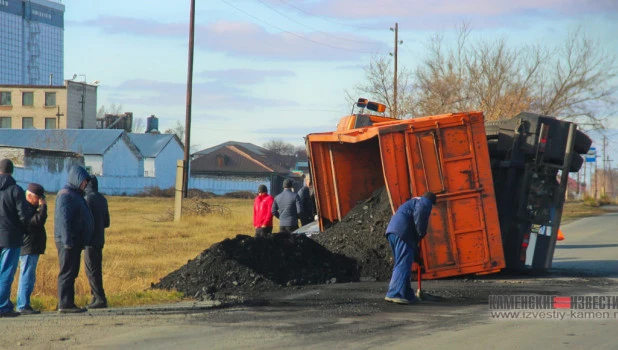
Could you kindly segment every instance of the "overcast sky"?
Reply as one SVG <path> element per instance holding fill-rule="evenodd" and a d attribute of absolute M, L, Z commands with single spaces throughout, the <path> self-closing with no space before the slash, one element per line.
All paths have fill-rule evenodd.
<path fill-rule="evenodd" d="M 555 45 L 564 40 L 569 32 L 580 27 L 611 53 L 618 55 L 618 0 L 473 0 L 469 1 L 453 0 L 421 1 L 398 0 L 196 0 L 196 19 L 192 126 L 191 141 L 202 149 L 230 140 L 261 144 L 275 137 L 302 146 L 305 134 L 333 130 L 339 118 L 352 110 L 345 98 L 345 90 L 363 81 L 363 68 L 373 55 L 386 55 L 392 51 L 394 36 L 388 28 L 399 22 L 399 38 L 404 42 L 399 51 L 399 65 L 413 69 L 425 56 L 425 47 L 430 37 L 440 32 L 448 39 L 458 24 L 471 23 L 474 36 L 490 40 L 506 35 L 511 44 L 537 43 Z M 189 0 L 65 0 L 65 79 L 77 74 L 89 82 L 100 80 L 98 106 L 121 105 L 137 118 L 145 118 L 153 114 L 159 118 L 161 131 L 173 126 L 178 120 L 184 124 L 188 49 Z M 611 139 L 609 149 L 618 155 L 618 142 Z M 618 123 L 613 121 L 611 128 L 618 128 Z"/>

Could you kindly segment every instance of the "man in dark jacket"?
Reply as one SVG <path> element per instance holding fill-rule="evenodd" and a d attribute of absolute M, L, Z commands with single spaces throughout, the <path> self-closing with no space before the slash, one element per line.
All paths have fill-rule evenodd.
<path fill-rule="evenodd" d="M 11 289 L 15 274 L 18 264 L 21 246 L 23 245 L 23 237 L 25 233 L 26 226 L 32 215 L 27 203 L 23 189 L 17 185 L 12 176 L 14 167 L 12 162 L 8 159 L 2 159 L 0 162 L 0 317 L 13 317 L 21 315 L 13 310 L 14 306 L 10 300 Z"/>
<path fill-rule="evenodd" d="M 306 225 L 314 221 L 316 213 L 317 213 L 315 201 L 315 197 L 311 179 L 307 173 L 305 180 L 305 185 L 299 190 L 298 195 L 301 201 L 302 211 L 300 218 L 301 226 Z"/>
<path fill-rule="evenodd" d="M 90 244 L 94 228 L 94 222 L 92 214 L 84 198 L 84 190 L 90 178 L 85 169 L 80 166 L 75 166 L 70 169 L 67 183 L 58 193 L 55 206 L 54 227 L 54 236 L 59 258 L 58 293 L 59 297 L 58 312 L 63 313 L 70 313 L 85 312 L 87 309 L 79 308 L 74 303 L 75 290 L 74 284 L 79 272 L 81 256 L 81 251 L 85 246 Z"/>
<path fill-rule="evenodd" d="M 291 190 L 293 186 L 291 179 L 285 179 L 283 183 L 284 191 L 275 197 L 272 207 L 272 214 L 279 219 L 280 223 L 279 232 L 286 232 L 290 233 L 298 228 L 298 221 L 302 208 L 299 196 Z"/>
<path fill-rule="evenodd" d="M 87 245 L 84 252 L 84 260 L 86 269 L 86 273 L 91 289 L 92 300 L 87 308 L 107 308 L 107 301 L 103 287 L 102 274 L 102 251 L 105 241 L 105 237 L 104 233 L 105 229 L 110 226 L 110 219 L 107 200 L 102 194 L 98 192 L 98 180 L 95 176 L 91 176 L 91 179 L 85 189 L 86 195 L 85 199 L 92 213 L 94 221 L 94 233 L 90 245 Z"/>
<path fill-rule="evenodd" d="M 17 295 L 17 311 L 23 315 L 34 314 L 38 314 L 41 312 L 32 308 L 30 302 L 30 298 L 34 288 L 36 280 L 36 270 L 40 255 L 45 253 L 47 236 L 45 226 L 47 215 L 47 207 L 45 198 L 44 189 L 40 184 L 30 183 L 27 188 L 26 195 L 26 199 L 34 214 L 31 219 L 26 229 L 26 234 L 24 238 L 24 244 L 21 250 L 20 263 L 20 272 Z"/>
<path fill-rule="evenodd" d="M 385 298 L 386 301 L 402 304 L 408 304 L 418 302 L 410 285 L 410 279 L 412 264 L 414 260 L 414 254 L 416 246 L 426 234 L 429 220 L 431 214 L 432 206 L 436 204 L 436 195 L 431 192 L 427 192 L 421 197 L 415 197 L 407 201 L 402 205 L 398 209 L 391 219 L 387 227 L 385 235 L 389 241 L 394 257 L 394 267 L 388 291 Z"/>

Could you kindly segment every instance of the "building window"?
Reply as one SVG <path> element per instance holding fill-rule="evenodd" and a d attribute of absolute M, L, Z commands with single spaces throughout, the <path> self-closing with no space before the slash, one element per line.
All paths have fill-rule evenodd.
<path fill-rule="evenodd" d="M 3 106 L 10 106 L 11 104 L 11 92 L 0 92 L 0 105 Z"/>
<path fill-rule="evenodd" d="M 11 117 L 0 117 L 0 128 L 6 128 L 10 129 L 11 127 Z"/>
<path fill-rule="evenodd" d="M 45 106 L 48 107 L 52 107 L 56 106 L 56 92 L 45 92 Z"/>
<path fill-rule="evenodd" d="M 22 95 L 22 105 L 25 106 L 33 106 L 34 104 L 34 93 L 32 92 L 23 92 Z"/>
<path fill-rule="evenodd" d="M 45 118 L 45 129 L 56 129 L 56 119 L 54 118 Z"/>
<path fill-rule="evenodd" d="M 22 129 L 32 129 L 34 128 L 33 123 L 33 117 L 23 117 L 22 120 Z"/>

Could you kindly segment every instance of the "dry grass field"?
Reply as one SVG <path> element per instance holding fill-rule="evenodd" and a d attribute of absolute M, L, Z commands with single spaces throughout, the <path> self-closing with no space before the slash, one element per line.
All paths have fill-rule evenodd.
<path fill-rule="evenodd" d="M 565 224 L 580 218 L 594 216 L 603 214 L 605 211 L 602 207 L 598 205 L 594 205 L 588 202 L 578 201 L 570 201 L 565 203 L 563 210 L 562 218 L 561 223 Z"/>
<path fill-rule="evenodd" d="M 173 198 L 107 197 L 110 209 L 111 225 L 106 231 L 106 243 L 103 253 L 103 279 L 110 306 L 122 306 L 148 304 L 178 300 L 183 297 L 180 293 L 147 290 L 151 284 L 180 267 L 216 242 L 242 234 L 252 234 L 252 199 L 231 199 L 219 198 L 202 200 L 210 205 L 220 205 L 229 209 L 229 213 L 225 215 L 216 213 L 185 216 L 180 223 L 171 221 Z M 57 252 L 53 236 L 54 212 L 55 196 L 48 196 L 49 217 L 46 224 L 48 240 L 46 253 L 41 256 L 37 270 L 37 279 L 32 298 L 32 304 L 35 309 L 55 310 L 57 306 L 57 281 L 58 265 Z M 90 289 L 84 272 L 83 255 L 79 278 L 76 282 L 76 303 L 80 306 L 86 305 L 90 298 Z M 13 284 L 12 300 L 15 299 L 19 270 Z M 186 203 L 191 206 L 190 198 Z"/>

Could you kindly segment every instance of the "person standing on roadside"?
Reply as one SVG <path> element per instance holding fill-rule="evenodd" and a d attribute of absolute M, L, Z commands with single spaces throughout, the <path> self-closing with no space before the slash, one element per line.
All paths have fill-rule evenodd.
<path fill-rule="evenodd" d="M 272 214 L 279 219 L 280 223 L 279 232 L 285 232 L 290 233 L 297 229 L 298 229 L 298 223 L 299 217 L 302 211 L 302 208 L 299 196 L 292 191 L 293 184 L 291 179 L 285 179 L 283 183 L 283 192 L 276 196 L 273 202 L 272 209 Z"/>
<path fill-rule="evenodd" d="M 410 285 L 410 278 L 412 265 L 416 246 L 426 234 L 429 220 L 432 208 L 436 203 L 436 195 L 431 192 L 427 192 L 421 197 L 415 197 L 407 201 L 401 205 L 391 219 L 387 227 L 385 234 L 390 244 L 394 258 L 394 267 L 388 291 L 384 300 L 400 304 L 409 304 L 418 302 Z"/>
<path fill-rule="evenodd" d="M 2 159 L 0 162 L 0 317 L 15 317 L 20 315 L 20 313 L 13 311 L 14 306 L 10 299 L 11 288 L 17 268 L 23 239 L 26 232 L 26 227 L 32 215 L 26 199 L 25 193 L 21 187 L 17 185 L 12 175 L 14 168 L 12 161 L 8 159 Z"/>
<path fill-rule="evenodd" d="M 264 184 L 258 186 L 258 194 L 254 201 L 254 209 L 253 222 L 255 230 L 255 237 L 267 237 L 272 234 L 273 224 L 273 215 L 271 211 L 274 198 L 268 194 L 268 189 Z"/>
<path fill-rule="evenodd" d="M 30 183 L 27 188 L 26 193 L 26 199 L 31 208 L 33 215 L 26 229 L 26 234 L 24 238 L 24 244 L 21 250 L 20 263 L 20 271 L 17 295 L 17 311 L 23 315 L 35 314 L 39 314 L 40 310 L 36 310 L 31 307 L 30 300 L 36 281 L 36 270 L 40 255 L 45 254 L 47 237 L 45 226 L 47 218 L 47 206 L 44 189 L 40 184 L 34 183 Z"/>
<path fill-rule="evenodd" d="M 299 190 L 298 195 L 300 199 L 302 208 L 302 212 L 300 216 L 301 226 L 307 225 L 315 220 L 315 216 L 317 213 L 315 201 L 314 189 L 313 189 L 311 177 L 307 174 L 305 178 L 305 185 Z"/>
<path fill-rule="evenodd" d="M 90 243 L 94 229 L 94 219 L 84 197 L 84 191 L 90 179 L 86 170 L 80 166 L 73 166 L 69 172 L 67 184 L 58 192 L 55 205 L 54 226 L 54 236 L 59 258 L 58 291 L 58 312 L 63 313 L 76 313 L 88 311 L 86 309 L 77 307 L 75 303 L 75 281 L 79 272 L 82 249 Z"/>
<path fill-rule="evenodd" d="M 91 242 L 85 247 L 84 258 L 86 273 L 91 289 L 92 299 L 88 306 L 88 309 L 107 308 L 107 301 L 103 286 L 102 273 L 102 252 L 105 241 L 105 228 L 110 227 L 110 219 L 107 199 L 98 191 L 98 181 L 97 177 L 93 175 L 85 189 L 86 194 L 85 198 L 94 220 L 94 230 Z"/>

